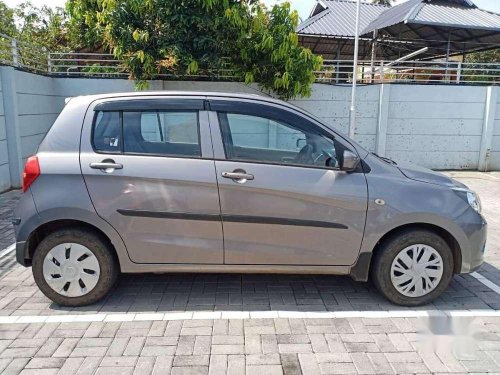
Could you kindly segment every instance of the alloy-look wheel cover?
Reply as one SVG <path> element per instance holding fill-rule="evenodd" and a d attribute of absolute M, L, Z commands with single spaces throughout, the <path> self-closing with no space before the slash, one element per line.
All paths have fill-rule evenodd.
<path fill-rule="evenodd" d="M 43 263 L 43 276 L 48 285 L 57 293 L 69 297 L 79 297 L 87 294 L 94 289 L 99 280 L 100 270 L 99 262 L 94 254 L 86 247 L 80 244 L 72 243 L 65 243 L 56 246 L 49 251 L 46 256 Z"/>
<path fill-rule="evenodd" d="M 422 244 L 416 244 L 404 248 L 395 258 L 392 263 L 391 270 L 391 281 L 396 290 L 401 294 L 407 297 L 421 297 L 426 295 L 433 291 L 439 284 L 443 275 L 443 261 L 441 256 L 435 249 L 430 246 Z"/>

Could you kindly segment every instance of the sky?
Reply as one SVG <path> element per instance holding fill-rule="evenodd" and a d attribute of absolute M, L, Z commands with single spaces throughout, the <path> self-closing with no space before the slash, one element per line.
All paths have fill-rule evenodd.
<path fill-rule="evenodd" d="M 317 0 L 288 0 L 292 3 L 292 7 L 299 11 L 300 16 L 303 20 L 307 18 L 313 7 L 316 1 Z M 500 0 L 473 0 L 477 5 L 478 7 L 498 13 L 500 13 Z M 31 0 L 33 4 L 38 5 L 63 6 L 67 0 Z M 27 0 L 3 0 L 10 6 L 14 6 Z M 267 4 L 271 5 L 282 1 L 284 0 L 262 0 Z M 397 0 L 398 3 L 405 0 Z"/>

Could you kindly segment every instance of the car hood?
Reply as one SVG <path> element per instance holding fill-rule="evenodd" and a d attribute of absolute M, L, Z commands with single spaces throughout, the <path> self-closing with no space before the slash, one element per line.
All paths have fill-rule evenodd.
<path fill-rule="evenodd" d="M 408 163 L 398 163 L 397 167 L 407 178 L 418 181 L 428 183 L 444 186 L 466 188 L 466 186 L 450 177 L 438 172 L 433 171 L 429 169 Z"/>

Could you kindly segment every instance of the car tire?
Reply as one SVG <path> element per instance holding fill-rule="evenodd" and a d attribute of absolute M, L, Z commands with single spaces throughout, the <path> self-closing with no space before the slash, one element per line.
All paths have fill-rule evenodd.
<path fill-rule="evenodd" d="M 108 245 L 102 238 L 91 231 L 82 229 L 62 229 L 50 234 L 42 240 L 36 249 L 33 257 L 32 268 L 33 275 L 36 283 L 45 296 L 60 305 L 71 307 L 83 306 L 93 304 L 104 298 L 113 286 L 118 274 L 118 265 Z M 56 250 L 58 255 L 54 256 Z M 67 290 L 63 289 L 67 286 Z"/>
<path fill-rule="evenodd" d="M 454 265 L 454 259 L 450 248 L 444 239 L 435 233 L 427 230 L 408 230 L 389 238 L 381 243 L 375 255 L 372 267 L 372 279 L 377 289 L 391 302 L 398 305 L 410 307 L 424 305 L 430 303 L 445 291 L 449 284 L 453 275 Z M 413 259 L 414 253 L 417 257 L 417 262 Z M 411 267 L 407 266 L 411 259 Z M 429 274 L 436 276 L 431 278 Z M 413 286 L 413 280 L 417 280 Z M 405 280 L 410 277 L 410 281 Z M 430 260 L 426 261 L 428 256 Z"/>

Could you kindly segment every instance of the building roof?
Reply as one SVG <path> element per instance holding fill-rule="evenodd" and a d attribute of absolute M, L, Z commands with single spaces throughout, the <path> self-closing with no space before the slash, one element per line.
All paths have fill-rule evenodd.
<path fill-rule="evenodd" d="M 453 55 L 496 48 L 500 47 L 500 15 L 480 9 L 470 0 L 410 0 L 392 7 L 361 2 L 360 21 L 360 57 L 369 58 L 374 31 L 378 30 L 378 55 L 384 58 L 396 58 L 423 47 L 428 47 L 428 51 L 419 58 L 432 58 L 446 55 L 448 50 Z M 319 0 L 309 18 L 298 26 L 297 31 L 301 44 L 328 59 L 341 59 L 352 58 L 355 29 L 356 0 Z"/>
<path fill-rule="evenodd" d="M 299 25 L 296 32 L 301 35 L 337 36 L 342 37 L 355 37 L 356 6 L 356 2 L 348 0 L 325 0 L 317 3 L 310 17 Z M 361 3 L 360 22 L 360 30 L 362 30 L 385 11 L 390 7 L 368 3 Z"/>
<path fill-rule="evenodd" d="M 500 15 L 477 8 L 473 3 L 467 0 L 409 0 L 409 1 L 385 10 L 380 16 L 370 22 L 363 30 L 361 34 L 368 34 L 378 29 L 382 29 L 403 23 L 408 24 L 425 25 L 437 27 L 460 28 L 469 29 L 486 30 L 500 32 Z"/>

